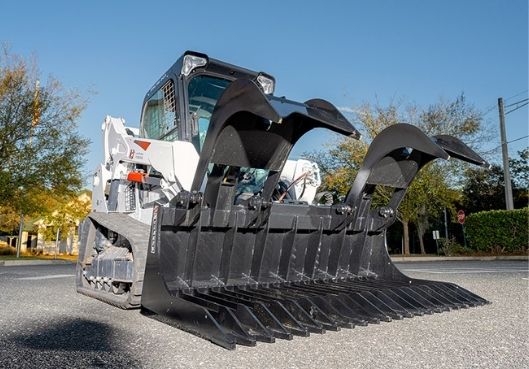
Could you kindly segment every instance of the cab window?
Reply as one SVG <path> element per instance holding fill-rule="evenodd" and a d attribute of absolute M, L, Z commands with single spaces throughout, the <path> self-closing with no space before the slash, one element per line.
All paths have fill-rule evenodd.
<path fill-rule="evenodd" d="M 149 98 L 145 106 L 142 121 L 142 136 L 152 139 L 161 139 L 171 141 L 179 140 L 178 134 L 179 118 L 177 97 L 175 93 L 175 86 L 173 80 L 168 80 L 154 95 Z"/>
<path fill-rule="evenodd" d="M 200 153 L 203 146 L 205 138 L 213 111 L 218 100 L 230 81 L 220 78 L 204 75 L 198 75 L 189 81 L 188 88 L 189 114 L 190 114 L 192 129 L 192 143 Z"/>

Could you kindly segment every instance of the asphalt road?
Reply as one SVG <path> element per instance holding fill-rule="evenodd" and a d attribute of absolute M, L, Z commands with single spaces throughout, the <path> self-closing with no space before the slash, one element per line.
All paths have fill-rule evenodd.
<path fill-rule="evenodd" d="M 291 341 L 278 340 L 273 344 L 260 343 L 252 348 L 240 346 L 234 351 L 228 351 L 199 338 L 144 316 L 137 311 L 122 311 L 74 292 L 74 265 L 0 267 L 0 368 L 238 368 L 529 368 L 529 287 L 527 262 L 496 261 L 492 262 L 451 262 L 403 263 L 398 266 L 407 273 L 415 277 L 454 282 L 492 301 L 492 305 L 343 330 L 304 338 L 296 337 Z"/>

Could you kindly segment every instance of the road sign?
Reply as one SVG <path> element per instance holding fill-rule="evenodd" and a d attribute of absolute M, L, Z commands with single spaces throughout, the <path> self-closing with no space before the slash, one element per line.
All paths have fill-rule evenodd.
<path fill-rule="evenodd" d="M 457 219 L 458 223 L 462 224 L 462 226 L 465 222 L 465 212 L 463 210 L 459 210 L 457 214 Z"/>
<path fill-rule="evenodd" d="M 435 240 L 439 240 L 440 238 L 440 234 L 438 230 L 434 230 L 432 234 L 433 235 L 433 239 Z"/>

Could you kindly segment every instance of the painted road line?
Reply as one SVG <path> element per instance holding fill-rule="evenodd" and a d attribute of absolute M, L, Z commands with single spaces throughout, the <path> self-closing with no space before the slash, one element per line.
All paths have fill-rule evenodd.
<path fill-rule="evenodd" d="M 415 269 L 402 269 L 403 271 L 408 272 L 430 273 L 431 274 L 469 274 L 492 273 L 525 273 L 529 272 L 528 270 L 507 270 L 503 271 L 491 270 L 483 270 L 461 271 L 452 271 L 448 270 L 448 271 L 437 270 Z"/>
<path fill-rule="evenodd" d="M 427 268 L 416 268 L 410 269 L 406 268 L 402 268 L 402 270 L 417 271 L 438 271 L 443 272 L 441 271 L 448 272 L 482 272 L 484 271 L 501 273 L 506 272 L 529 272 L 529 270 L 527 269 L 502 269 L 502 270 L 491 268 L 475 269 L 469 268 L 471 269 L 453 269 L 435 268 L 431 269 Z"/>
<path fill-rule="evenodd" d="M 483 268 L 484 267 L 478 268 L 471 268 L 473 267 L 464 268 L 440 267 L 442 268 L 438 268 L 438 270 L 455 270 L 453 271 L 461 270 L 465 271 L 474 270 L 497 270 L 501 271 L 506 270 L 516 270 L 525 271 L 529 270 L 528 268 L 512 267 L 507 267 L 509 268 L 504 267 L 500 267 L 496 268 L 497 267 Z M 425 268 L 421 270 L 433 270 L 430 268 Z"/>
<path fill-rule="evenodd" d="M 73 277 L 76 275 L 72 274 L 59 274 L 57 275 L 52 275 L 40 276 L 30 277 L 26 277 L 16 278 L 19 280 L 42 280 L 60 278 L 64 278 Z"/>

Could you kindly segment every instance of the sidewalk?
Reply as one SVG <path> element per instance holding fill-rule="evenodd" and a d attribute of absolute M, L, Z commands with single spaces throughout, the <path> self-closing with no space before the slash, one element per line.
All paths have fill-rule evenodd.
<path fill-rule="evenodd" d="M 52 259 L 46 260 L 48 259 L 26 259 L 26 261 L 22 258 L 18 260 L 0 260 L 0 267 L 4 266 L 8 267 L 9 266 L 27 266 L 44 265 L 67 264 L 75 264 L 75 260 Z"/>
<path fill-rule="evenodd" d="M 515 256 L 450 256 L 412 256 L 390 255 L 393 262 L 428 262 L 451 261 L 484 261 L 507 260 L 516 260 L 527 261 L 529 260 L 529 256 L 525 255 Z"/>
<path fill-rule="evenodd" d="M 455 256 L 451 257 L 441 256 L 405 256 L 395 255 L 391 256 L 392 262 L 430 262 L 453 261 L 485 261 L 506 260 L 517 261 L 515 260 L 525 261 L 529 261 L 529 256 Z M 18 260 L 0 260 L 0 266 L 24 266 L 44 265 L 67 264 L 75 264 L 77 260 L 49 259 L 25 259 L 22 258 Z"/>

